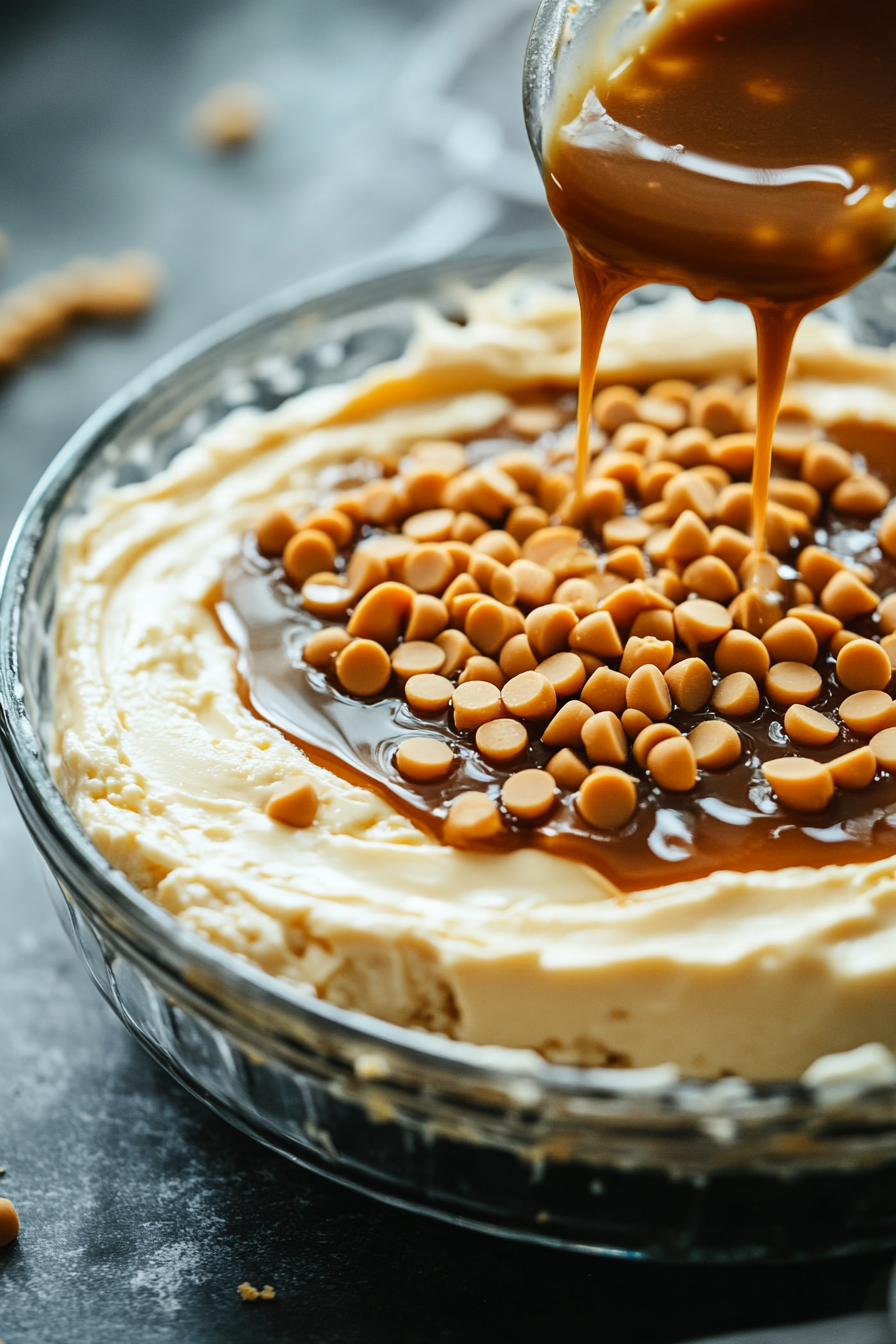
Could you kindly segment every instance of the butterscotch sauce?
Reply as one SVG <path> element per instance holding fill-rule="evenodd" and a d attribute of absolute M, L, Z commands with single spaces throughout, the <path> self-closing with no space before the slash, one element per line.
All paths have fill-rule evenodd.
<path fill-rule="evenodd" d="M 576 73 L 562 86 L 543 138 L 544 177 L 550 208 L 570 239 L 583 319 L 577 483 L 580 493 L 586 476 L 591 399 L 603 331 L 619 297 L 640 285 L 656 282 L 687 286 L 699 299 L 728 298 L 748 304 L 757 325 L 759 386 L 755 452 L 753 524 L 757 550 L 764 550 L 766 504 L 774 425 L 795 331 L 803 316 L 854 285 L 884 262 L 896 242 L 896 86 L 891 67 L 896 50 L 896 7 L 883 0 L 849 5 L 840 0 L 667 0 L 647 5 L 640 24 L 621 8 L 609 8 L 610 17 L 628 18 L 630 33 L 624 46 L 604 27 L 574 39 L 594 49 L 576 53 Z"/>
<path fill-rule="evenodd" d="M 739 761 L 725 770 L 701 770 L 693 788 L 671 793 L 630 756 L 623 768 L 637 784 L 638 808 L 626 826 L 609 829 L 588 824 L 576 804 L 575 789 L 561 788 L 550 814 L 533 824 L 502 812 L 503 833 L 484 846 L 494 851 L 528 844 L 591 864 L 624 891 L 706 876 L 722 866 L 739 871 L 869 861 L 896 853 L 896 772 L 879 767 L 867 788 L 837 791 L 823 811 L 803 815 L 779 803 L 762 772 L 763 763 L 799 753 L 826 764 L 868 744 L 869 735 L 852 731 L 837 712 L 851 690 L 837 680 L 835 655 L 824 640 L 814 664 L 823 683 L 811 706 L 839 726 L 838 738 L 829 745 L 800 748 L 786 735 L 784 710 L 761 693 L 756 711 L 731 720 L 743 746 Z M 310 638 L 333 621 L 311 614 L 278 555 L 262 555 L 251 532 L 225 574 L 216 609 L 223 629 L 239 652 L 239 667 L 246 700 L 254 712 L 292 739 L 316 761 L 340 776 L 378 792 L 433 837 L 441 840 L 451 803 L 470 789 L 497 799 L 504 782 L 524 769 L 546 769 L 557 749 L 542 742 L 546 719 L 528 723 L 525 752 L 505 766 L 485 759 L 470 731 L 457 730 L 452 709 L 420 714 L 408 705 L 400 677 L 393 675 L 381 692 L 366 697 L 350 693 L 341 685 L 334 666 L 311 667 L 302 655 Z M 896 591 L 896 563 L 879 549 L 873 521 L 834 509 L 829 498 L 814 522 L 813 539 L 869 567 L 877 593 Z M 450 745 L 455 763 L 448 776 L 424 783 L 403 776 L 396 764 L 396 748 L 403 740 L 420 735 Z M 499 426 L 496 437 L 466 446 L 467 461 L 480 463 L 513 448 L 529 451 L 547 474 L 573 466 L 571 457 L 558 457 L 557 435 L 549 433 L 530 449 Z M 691 714 L 674 705 L 667 722 L 686 736 L 699 724 L 721 718 L 709 700 Z M 871 613 L 848 622 L 854 633 L 878 640 L 882 633 L 879 617 Z M 595 556 L 594 582 L 606 576 L 603 547 L 593 533 L 581 545 Z M 355 545 L 397 535 L 394 529 L 360 524 Z M 351 545 L 335 558 L 336 573 L 344 571 L 354 549 Z M 896 469 L 876 466 L 891 490 L 896 486 Z M 799 547 L 795 538 L 785 559 L 796 565 Z M 779 464 L 778 483 L 788 478 L 788 466 Z M 699 651 L 712 663 L 709 648 Z"/>

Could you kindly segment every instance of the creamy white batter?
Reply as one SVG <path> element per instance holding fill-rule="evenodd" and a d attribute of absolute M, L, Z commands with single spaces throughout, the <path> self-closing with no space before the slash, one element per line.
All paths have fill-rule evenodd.
<path fill-rule="evenodd" d="M 418 439 L 484 432 L 506 412 L 513 391 L 554 377 L 574 387 L 578 370 L 578 315 L 574 295 L 512 278 L 466 299 L 470 322 L 463 328 L 421 309 L 418 334 L 406 355 L 345 385 L 310 391 L 271 413 L 238 410 L 150 482 L 109 492 L 72 528 L 64 547 L 58 616 L 55 702 L 58 784 L 94 845 L 139 887 L 195 932 L 308 992 L 399 1024 L 427 1027 L 473 1043 L 536 1048 L 552 1059 L 591 1064 L 623 1059 L 638 1067 L 674 1061 L 685 1074 L 711 1076 L 728 1069 L 752 1077 L 795 1077 L 819 1056 L 877 1041 L 896 1049 L 896 858 L 864 866 L 732 874 L 622 896 L 585 865 L 529 849 L 492 857 L 434 845 L 381 799 L 324 771 L 244 708 L 238 693 L 234 656 L 204 602 L 242 534 L 273 498 L 310 505 L 318 471 L 334 461 L 401 452 Z M 645 382 L 671 375 L 704 379 L 734 369 L 750 376 L 756 359 L 749 315 L 735 308 L 706 308 L 679 296 L 614 318 L 602 358 L 602 380 Z M 854 347 L 841 329 L 818 318 L 806 321 L 797 343 L 791 389 L 810 404 L 821 423 L 855 419 L 896 428 L 896 355 Z M 281 780 L 302 773 L 313 780 L 321 805 L 310 829 L 295 830 L 268 819 L 263 805 Z"/>

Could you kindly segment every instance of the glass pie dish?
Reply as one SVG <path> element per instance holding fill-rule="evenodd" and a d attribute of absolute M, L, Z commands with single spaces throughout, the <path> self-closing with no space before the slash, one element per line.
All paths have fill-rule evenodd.
<path fill-rule="evenodd" d="M 13 794 L 53 875 L 57 908 L 101 993 L 151 1055 L 215 1111 L 275 1150 L 320 1173 L 395 1204 L 493 1233 L 586 1251 L 671 1261 L 790 1260 L 896 1244 L 896 1088 L 883 1074 L 818 1084 L 682 1080 L 673 1067 L 617 1070 L 553 1065 L 532 1052 L 467 1045 L 419 1030 L 404 1029 L 309 997 L 201 939 L 138 891 L 92 847 L 57 789 L 48 766 L 53 717 L 51 663 L 60 535 L 67 521 L 83 512 L 98 488 L 149 479 L 235 406 L 274 407 L 301 389 L 342 380 L 402 353 L 413 328 L 415 304 L 427 301 L 452 314 L 457 283 L 478 286 L 524 266 L 549 279 L 571 284 L 565 251 L 556 243 L 532 244 L 316 291 L 292 290 L 221 325 L 161 361 L 98 411 L 61 453 L 34 491 L 11 538 L 4 561 L 0 614 L 3 753 Z M 886 341 L 895 331 L 887 272 L 837 307 L 836 315 L 864 340 Z"/>

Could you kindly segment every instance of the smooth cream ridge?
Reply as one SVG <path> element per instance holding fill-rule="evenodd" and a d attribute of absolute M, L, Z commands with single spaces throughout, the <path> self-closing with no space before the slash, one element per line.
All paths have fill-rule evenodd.
<path fill-rule="evenodd" d="M 409 352 L 347 384 L 310 391 L 270 413 L 238 410 L 148 483 L 107 492 L 71 530 L 64 546 L 57 629 L 55 775 L 78 820 L 101 853 L 191 930 L 310 993 L 400 1024 L 427 1027 L 473 1043 L 534 1048 L 565 1062 L 651 1065 L 673 1061 L 686 1074 L 713 1076 L 724 1070 L 765 1078 L 798 1076 L 816 1057 L 876 1041 L 896 1049 L 896 858 L 864 866 L 731 874 L 621 896 L 589 867 L 530 849 L 488 857 L 434 845 L 383 801 L 319 768 L 242 706 L 237 690 L 235 656 L 203 602 L 243 533 L 273 496 L 310 505 L 318 471 L 329 462 L 402 451 L 418 438 L 485 432 L 505 413 L 514 390 L 550 379 L 573 387 L 578 373 L 578 314 L 573 294 L 517 277 L 464 297 L 470 321 L 463 328 L 422 307 Z M 615 317 L 602 358 L 601 379 L 646 382 L 667 375 L 701 378 L 754 367 L 754 333 L 746 312 L 677 297 Z M 791 386 L 826 423 L 850 418 L 896 426 L 896 355 L 856 348 L 839 326 L 811 318 L 798 336 Z M 263 805 L 281 778 L 301 772 L 311 777 L 322 801 L 315 825 L 299 832 L 268 820 Z"/>

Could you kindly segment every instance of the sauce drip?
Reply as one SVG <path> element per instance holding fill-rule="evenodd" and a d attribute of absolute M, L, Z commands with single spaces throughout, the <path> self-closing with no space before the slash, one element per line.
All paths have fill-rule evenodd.
<path fill-rule="evenodd" d="M 603 334 L 614 306 L 625 293 L 650 282 L 684 285 L 699 299 L 735 299 L 750 306 L 758 333 L 758 404 L 753 483 L 754 547 L 763 552 L 773 433 L 794 335 L 803 316 L 855 285 L 884 262 L 896 243 L 896 86 L 891 69 L 896 46 L 896 6 L 882 1 L 849 6 L 838 0 L 667 0 L 646 12 L 626 50 L 612 52 L 600 31 L 555 105 L 553 123 L 544 136 L 544 176 L 549 206 L 570 240 L 583 324 L 576 477 L 579 499 L 587 475 L 591 401 Z"/>

